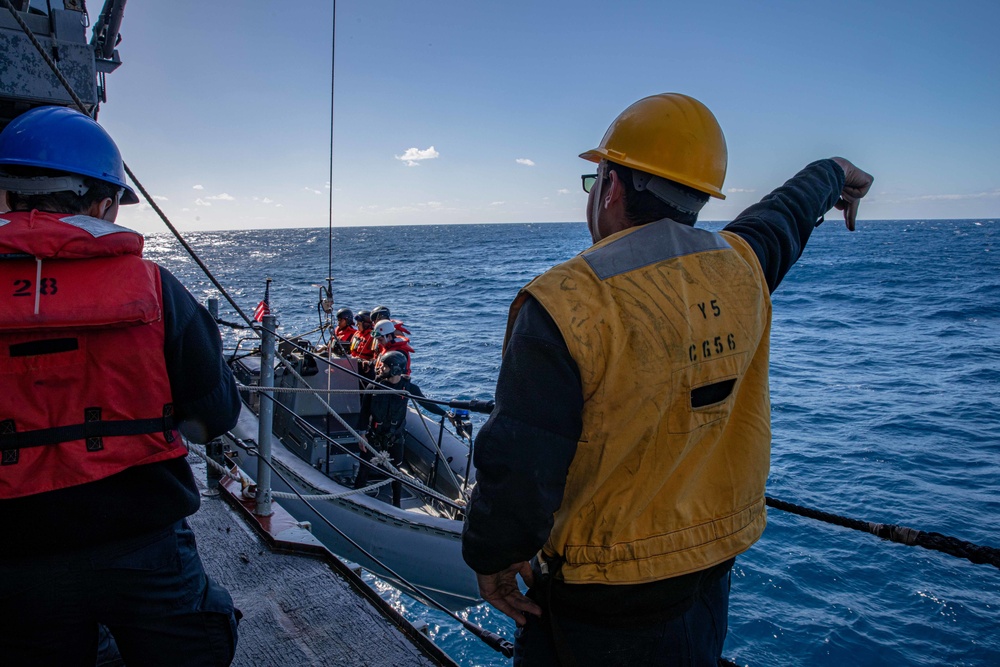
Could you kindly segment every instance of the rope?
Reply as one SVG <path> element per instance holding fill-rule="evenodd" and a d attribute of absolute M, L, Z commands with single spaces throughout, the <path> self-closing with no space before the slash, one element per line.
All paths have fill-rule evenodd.
<path fill-rule="evenodd" d="M 295 339 L 302 337 L 288 338 L 274 330 L 275 337 L 288 344 L 297 351 L 316 360 L 321 361 L 339 372 L 346 373 L 364 383 L 390 390 L 390 387 L 378 381 L 374 380 L 343 366 L 335 364 L 330 360 L 298 344 Z M 494 408 L 494 402 L 475 399 L 466 401 L 462 400 L 440 400 L 428 398 L 423 396 L 417 397 L 405 392 L 399 392 L 410 399 L 415 399 L 422 403 L 432 403 L 442 406 L 465 409 L 484 414 L 491 414 Z"/>
<path fill-rule="evenodd" d="M 488 645 L 508 658 L 513 656 L 513 644 L 499 635 L 476 625 L 454 613 L 423 592 L 420 588 L 413 584 L 386 565 L 338 528 L 334 524 L 307 501 L 304 496 L 296 492 L 295 495 L 324 523 L 352 545 L 356 549 L 380 567 L 391 576 L 396 578 L 406 589 L 414 593 L 418 598 L 435 607 L 462 625 L 465 629 Z M 253 456 L 259 456 L 259 452 L 245 443 L 231 433 L 226 434 L 240 447 Z M 275 466 L 265 458 L 261 458 L 277 477 L 290 487 L 294 488 Z"/>
<path fill-rule="evenodd" d="M 426 495 L 459 510 L 463 509 L 456 504 L 454 500 L 442 495 L 426 486 L 419 481 L 404 473 L 388 462 L 387 456 L 381 467 L 396 476 L 398 480 Z M 316 390 L 312 390 L 317 401 L 324 407 L 328 414 L 336 419 L 352 437 L 360 442 L 366 440 L 356 431 L 320 396 Z M 307 384 L 306 382 L 292 366 L 290 362 L 278 355 L 279 362 L 300 382 Z M 332 440 L 327 439 L 346 451 L 346 448 Z M 275 404 L 282 405 L 276 401 Z"/>
<path fill-rule="evenodd" d="M 311 387 L 301 387 L 297 388 L 289 387 L 264 387 L 257 385 L 247 385 L 237 382 L 236 385 L 239 390 L 244 391 L 271 393 L 306 393 L 329 394 L 388 394 L 409 395 L 404 391 L 400 390 L 378 389 L 315 389 Z"/>
<path fill-rule="evenodd" d="M 236 303 L 232 297 L 219 282 L 194 250 L 179 233 L 133 173 L 127 163 L 123 162 L 123 166 L 128 176 L 152 208 L 210 280 L 235 310 L 248 325 L 252 325 L 252 321 Z M 61 73 L 56 63 L 51 59 L 25 22 L 20 17 L 9 0 L 0 0 L 9 11 L 45 61 L 67 91 L 74 102 L 82 112 L 86 106 L 76 93 L 70 84 Z"/>
<path fill-rule="evenodd" d="M 271 496 L 277 498 L 294 500 L 300 498 L 312 500 L 338 500 L 356 494 L 376 490 L 390 483 L 392 479 L 387 479 L 359 489 L 350 489 L 337 493 L 302 495 L 286 492 L 272 491 Z M 232 469 L 227 468 L 211 458 L 198 446 L 189 443 L 189 449 L 201 458 L 210 466 L 225 476 L 240 482 L 244 489 L 251 484 L 235 464 Z"/>
<path fill-rule="evenodd" d="M 1000 549 L 979 545 L 935 532 L 927 532 L 903 526 L 862 521 L 812 509 L 768 497 L 765 503 L 770 507 L 828 523 L 872 534 L 882 539 L 909 546 L 918 546 L 968 560 L 976 564 L 988 564 L 1000 569 Z"/>
<path fill-rule="evenodd" d="M 360 493 L 366 493 L 380 488 L 391 483 L 392 479 L 386 479 L 382 481 L 359 489 L 349 489 L 345 491 L 337 493 L 325 494 L 304 495 L 301 497 L 313 500 L 336 500 Z M 272 491 L 272 496 L 277 498 L 288 499 L 298 499 L 299 496 L 293 493 L 279 492 Z"/>
<path fill-rule="evenodd" d="M 236 323 L 229 322 L 221 319 L 222 318 L 216 318 L 215 321 L 217 324 L 225 326 L 234 329 L 238 330 L 253 329 L 253 327 Z"/>

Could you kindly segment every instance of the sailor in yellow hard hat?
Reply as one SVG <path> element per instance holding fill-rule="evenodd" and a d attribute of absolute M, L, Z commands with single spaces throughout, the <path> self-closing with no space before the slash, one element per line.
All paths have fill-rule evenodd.
<path fill-rule="evenodd" d="M 720 125 L 705 105 L 687 95 L 667 93 L 640 99 L 617 117 L 598 146 L 580 156 L 597 164 L 596 173 L 582 176 L 588 196 L 587 220 L 594 244 L 572 259 L 545 272 L 522 289 L 510 308 L 494 411 L 475 443 L 477 478 L 463 537 L 464 559 L 478 574 L 482 597 L 519 623 L 515 665 L 717 664 L 727 629 L 729 574 L 735 558 L 759 538 L 765 526 L 764 488 L 769 466 L 770 433 L 768 375 L 771 294 L 799 256 L 815 225 L 832 206 L 844 209 L 848 227 L 853 230 L 858 200 L 867 193 L 873 178 L 841 157 L 815 161 L 716 234 L 693 226 L 709 197 L 722 198 L 728 152 Z M 530 587 L 527 598 L 517 588 L 518 573 Z"/>

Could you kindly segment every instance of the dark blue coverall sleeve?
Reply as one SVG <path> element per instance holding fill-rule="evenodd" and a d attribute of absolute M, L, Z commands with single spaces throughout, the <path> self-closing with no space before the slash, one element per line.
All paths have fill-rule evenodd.
<path fill-rule="evenodd" d="M 533 557 L 546 541 L 563 498 L 567 475 L 582 428 L 583 398 L 579 372 L 553 320 L 538 302 L 529 297 L 519 312 L 501 365 L 496 392 L 496 408 L 475 441 L 477 480 L 463 532 L 463 558 L 478 573 L 491 574 Z M 725 228 L 746 239 L 759 259 L 771 293 L 799 257 L 817 221 L 837 200 L 846 180 L 842 168 L 830 159 L 812 163 L 783 185 L 743 212 Z"/>
<path fill-rule="evenodd" d="M 169 271 L 160 266 L 164 310 L 165 342 L 164 352 L 179 429 L 184 436 L 197 443 L 207 442 L 235 426 L 240 412 L 240 401 L 234 378 L 224 359 L 218 327 L 206 309 L 200 305 Z"/>
<path fill-rule="evenodd" d="M 446 411 L 437 404 L 427 401 L 415 400 L 422 407 L 433 414 L 440 416 L 446 416 Z M 408 390 L 411 396 L 424 398 L 424 395 L 418 386 L 410 381 Z"/>

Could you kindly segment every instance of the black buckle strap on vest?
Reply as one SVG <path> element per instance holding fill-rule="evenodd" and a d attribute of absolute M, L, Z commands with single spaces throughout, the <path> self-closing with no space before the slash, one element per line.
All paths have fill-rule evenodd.
<path fill-rule="evenodd" d="M 172 404 L 165 404 L 163 411 L 163 416 L 145 419 L 119 420 L 101 420 L 101 408 L 85 408 L 84 423 L 36 430 L 17 432 L 14 419 L 0 421 L 0 450 L 2 450 L 2 464 L 7 465 L 17 463 L 18 448 L 52 445 L 79 440 L 85 440 L 87 451 L 101 451 L 103 447 L 103 438 L 111 437 L 145 435 L 161 433 L 169 444 L 177 437 L 174 433 L 176 426 Z"/>
<path fill-rule="evenodd" d="M 90 426 L 101 422 L 101 407 L 92 407 L 84 409 L 84 424 L 86 430 L 90 430 Z M 86 436 L 86 451 L 91 452 L 100 451 L 104 449 L 103 442 L 103 437 L 99 435 Z"/>
<path fill-rule="evenodd" d="M 10 465 L 17 464 L 19 459 L 19 448 L 12 448 L 8 449 L 4 448 L 2 451 L 2 458 L 0 458 L 0 465 Z M 0 421 L 0 438 L 16 433 L 16 426 L 13 419 Z"/>
<path fill-rule="evenodd" d="M 172 404 L 169 403 L 164 405 L 163 410 L 163 435 L 167 443 L 171 443 L 174 441 L 175 437 L 174 409 Z"/>

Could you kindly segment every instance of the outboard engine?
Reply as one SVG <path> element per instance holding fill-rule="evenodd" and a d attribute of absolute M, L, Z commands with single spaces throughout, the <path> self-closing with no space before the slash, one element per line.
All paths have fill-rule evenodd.
<path fill-rule="evenodd" d="M 473 432 L 473 424 L 472 424 L 469 411 L 464 409 L 456 409 L 448 414 L 449 418 L 456 429 L 456 434 L 461 438 L 472 440 Z"/>

